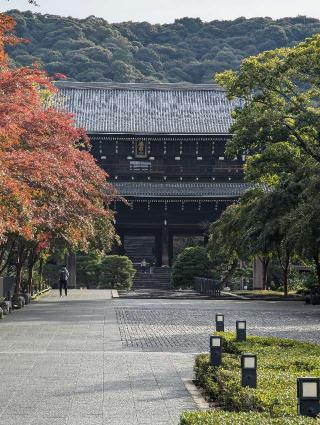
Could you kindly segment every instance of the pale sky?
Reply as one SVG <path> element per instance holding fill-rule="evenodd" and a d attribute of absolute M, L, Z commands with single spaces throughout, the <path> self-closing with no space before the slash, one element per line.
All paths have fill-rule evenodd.
<path fill-rule="evenodd" d="M 37 0 L 39 7 L 30 6 L 26 0 L 0 0 L 0 10 L 4 11 L 9 9 L 30 10 L 42 13 L 46 13 L 83 18 L 92 15 L 105 18 L 108 22 L 137 21 L 147 21 L 153 23 L 171 23 L 177 18 L 186 17 L 199 17 L 205 21 L 217 19 L 233 19 L 242 16 L 248 17 L 265 16 L 276 18 L 290 16 L 305 15 L 312 17 L 320 18 L 320 0 Z"/>

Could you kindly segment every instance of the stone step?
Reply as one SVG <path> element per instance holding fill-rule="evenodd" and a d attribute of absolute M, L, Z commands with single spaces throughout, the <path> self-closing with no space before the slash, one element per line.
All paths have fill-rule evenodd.
<path fill-rule="evenodd" d="M 156 268 L 155 273 L 148 273 L 150 272 L 143 273 L 139 271 L 136 273 L 133 284 L 133 290 L 138 289 L 149 289 L 153 291 L 160 290 L 167 290 L 171 289 L 171 281 L 170 277 L 171 277 L 170 269 L 168 269 L 164 272 L 157 272 L 161 268 Z"/>
<path fill-rule="evenodd" d="M 142 289 L 135 289 L 131 291 L 119 291 L 120 298 L 133 299 L 177 299 L 186 300 L 190 299 L 199 300 L 220 299 L 218 300 L 227 299 L 232 299 L 228 296 L 223 296 L 216 298 L 200 294 L 198 292 L 191 290 L 187 290 L 163 289 L 156 289 L 144 288 Z"/>

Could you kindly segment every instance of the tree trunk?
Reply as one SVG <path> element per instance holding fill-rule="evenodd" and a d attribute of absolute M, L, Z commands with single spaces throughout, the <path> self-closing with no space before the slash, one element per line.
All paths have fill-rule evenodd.
<path fill-rule="evenodd" d="M 21 292 L 22 274 L 23 267 L 27 258 L 27 255 L 28 251 L 23 240 L 22 240 L 18 242 L 17 247 L 17 256 L 15 265 L 16 271 L 15 294 L 19 294 Z"/>
<path fill-rule="evenodd" d="M 43 273 L 44 261 L 41 255 L 39 263 L 39 274 L 40 282 L 42 285 L 43 279 Z"/>
<path fill-rule="evenodd" d="M 263 257 L 261 261 L 263 266 L 263 289 L 266 290 L 267 288 L 268 269 L 270 259 L 266 257 Z"/>
<path fill-rule="evenodd" d="M 35 249 L 31 249 L 29 250 L 28 261 L 28 292 L 31 294 L 33 294 L 33 275 L 34 267 L 38 259 L 38 255 L 35 253 Z"/>
<path fill-rule="evenodd" d="M 267 266 L 264 262 L 263 264 L 263 277 L 262 275 L 263 281 L 263 290 L 267 290 Z"/>
<path fill-rule="evenodd" d="M 289 277 L 290 261 L 290 257 L 291 256 L 287 255 L 283 269 L 284 279 L 284 295 L 287 296 L 288 294 L 288 281 Z"/>
<path fill-rule="evenodd" d="M 32 296 L 33 294 L 33 273 L 34 265 L 33 263 L 29 263 L 28 266 L 28 291 Z"/>
<path fill-rule="evenodd" d="M 235 259 L 231 264 L 229 269 L 222 280 L 222 286 L 224 286 L 228 283 L 229 279 L 233 274 L 236 270 L 238 263 L 239 260 L 237 259 Z"/>
<path fill-rule="evenodd" d="M 16 264 L 16 274 L 15 287 L 15 291 L 14 291 L 17 296 L 21 291 L 21 289 L 22 273 L 23 263 L 19 258 Z"/>
<path fill-rule="evenodd" d="M 290 264 L 291 252 L 290 252 L 287 250 L 285 250 L 285 254 L 283 259 L 280 252 L 280 249 L 277 249 L 277 253 L 280 265 L 283 271 L 283 277 L 284 295 L 287 296 L 288 294 L 288 280 L 290 268 Z"/>
<path fill-rule="evenodd" d="M 4 272 L 4 271 L 8 266 L 10 262 L 11 262 L 14 255 L 15 243 L 15 239 L 13 239 L 10 244 L 9 242 L 8 242 L 1 246 L 0 263 L 0 274 Z"/>
<path fill-rule="evenodd" d="M 284 271 L 284 295 L 287 296 L 288 296 L 288 271 Z"/>

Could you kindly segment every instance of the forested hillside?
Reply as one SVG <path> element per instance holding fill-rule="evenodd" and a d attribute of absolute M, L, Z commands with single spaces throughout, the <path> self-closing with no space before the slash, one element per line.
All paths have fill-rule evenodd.
<path fill-rule="evenodd" d="M 276 20 L 269 18 L 237 19 L 233 21 L 221 21 L 203 22 L 199 19 L 187 18 L 176 20 L 173 24 L 153 25 L 146 22 L 138 23 L 130 22 L 110 24 L 103 19 L 92 16 L 81 20 L 69 17 L 36 14 L 13 10 L 9 13 L 17 20 L 17 35 L 29 39 L 29 43 L 10 48 L 9 55 L 19 65 L 26 65 L 38 62 L 51 74 L 62 73 L 73 79 L 80 81 L 159 82 L 176 82 L 183 81 L 195 83 L 211 82 L 215 72 L 230 68 L 236 69 L 244 57 L 278 47 L 291 46 L 309 36 L 320 31 L 320 20 L 301 16 Z"/>

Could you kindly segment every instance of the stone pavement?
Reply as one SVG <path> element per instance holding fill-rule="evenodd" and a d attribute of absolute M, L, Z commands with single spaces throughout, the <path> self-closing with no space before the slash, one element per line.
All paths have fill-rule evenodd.
<path fill-rule="evenodd" d="M 69 297 L 60 299 L 57 295 L 55 290 L 51 295 L 17 312 L 0 322 L 0 425 L 94 425 L 111 424 L 116 425 L 155 424 L 160 425 L 177 424 L 181 411 L 195 407 L 182 379 L 191 375 L 192 355 L 179 354 L 127 352 L 123 348 L 114 308 L 115 301 L 111 300 L 109 291 L 70 291 Z"/>
<path fill-rule="evenodd" d="M 0 425 L 157 425 L 178 424 L 180 414 L 183 410 L 196 408 L 184 384 L 183 379 L 191 379 L 194 353 L 207 350 L 208 336 L 211 331 L 215 313 L 220 312 L 225 313 L 227 328 L 233 328 L 236 318 L 247 319 L 251 333 L 278 335 L 319 342 L 320 334 L 320 308 L 297 302 L 205 301 L 110 299 L 110 291 L 70 291 L 69 297 L 60 299 L 54 290 L 50 295 L 1 321 L 0 328 Z"/>

